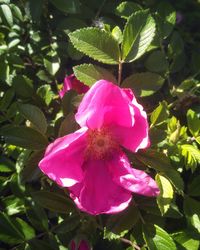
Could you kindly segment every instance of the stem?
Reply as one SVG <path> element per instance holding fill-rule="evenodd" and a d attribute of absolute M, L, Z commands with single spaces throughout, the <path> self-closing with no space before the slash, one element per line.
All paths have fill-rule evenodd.
<path fill-rule="evenodd" d="M 100 6 L 95 16 L 95 18 L 96 20 L 99 16 L 107 0 L 104 0 Z"/>
<path fill-rule="evenodd" d="M 120 87 L 122 76 L 122 63 L 123 62 L 119 61 L 118 75 L 118 84 Z"/>
<path fill-rule="evenodd" d="M 141 250 L 141 248 L 137 245 L 129 240 L 125 238 L 120 238 L 121 241 L 130 245 L 135 249 L 137 250 Z"/>

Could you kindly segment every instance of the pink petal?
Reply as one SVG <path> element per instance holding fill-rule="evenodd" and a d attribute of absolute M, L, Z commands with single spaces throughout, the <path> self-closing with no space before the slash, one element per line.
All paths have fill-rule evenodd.
<path fill-rule="evenodd" d="M 97 160 L 92 160 L 94 161 L 89 161 L 85 163 L 83 167 L 85 170 L 85 174 L 83 182 L 76 185 L 70 188 L 71 193 L 71 197 L 72 197 L 79 208 L 80 209 L 94 215 L 105 213 L 106 214 L 111 214 L 119 212 L 125 209 L 128 205 L 132 198 L 131 193 L 120 186 L 112 180 L 112 175 L 108 169 L 108 165 L 110 165 L 109 161 Z"/>
<path fill-rule="evenodd" d="M 60 185 L 64 187 L 69 187 L 81 181 L 83 177 L 83 172 L 81 166 L 84 160 L 84 150 L 86 146 L 86 136 L 87 128 L 83 128 L 73 133 L 68 135 L 57 139 L 47 147 L 44 158 L 39 162 L 39 166 L 42 171 L 51 179 L 56 182 Z"/>
<path fill-rule="evenodd" d="M 74 74 L 73 74 L 69 76 L 64 79 L 64 82 L 63 87 L 59 92 L 60 98 L 64 98 L 62 97 L 66 94 L 65 93 L 72 89 L 76 91 L 78 94 L 82 94 L 87 92 L 89 89 L 89 87 L 83 83 L 78 80 L 75 76 Z"/>
<path fill-rule="evenodd" d="M 78 250 L 90 250 L 90 248 L 88 244 L 85 240 L 81 240 Z"/>
<path fill-rule="evenodd" d="M 105 80 L 101 80 L 96 82 L 85 95 L 78 109 L 76 116 L 76 120 L 80 126 L 87 126 L 90 128 L 98 128 L 112 124 L 117 124 L 121 126 L 129 127 L 133 125 L 134 121 L 134 111 L 130 99 L 127 95 L 121 88 L 114 84 Z"/>
<path fill-rule="evenodd" d="M 150 144 L 149 137 L 148 133 L 149 129 L 146 112 L 144 111 L 142 105 L 138 104 L 132 92 L 126 89 L 122 90 L 129 95 L 133 110 L 134 110 L 134 119 L 135 121 L 133 125 L 134 126 L 128 127 L 119 126 L 114 124 L 110 128 L 110 129 L 115 137 L 122 146 L 134 152 L 136 152 L 140 149 L 147 148 Z"/>
<path fill-rule="evenodd" d="M 122 155 L 116 155 L 109 163 L 109 169 L 112 174 L 113 178 L 114 181 L 126 189 L 132 192 L 147 196 L 155 196 L 159 195 L 159 190 L 157 185 L 155 181 L 148 175 L 143 171 L 136 169 L 132 168 L 125 154 L 120 154 Z"/>

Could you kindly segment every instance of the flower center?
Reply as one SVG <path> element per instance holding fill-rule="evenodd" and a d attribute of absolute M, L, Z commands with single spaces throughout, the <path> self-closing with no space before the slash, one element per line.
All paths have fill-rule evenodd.
<path fill-rule="evenodd" d="M 108 158 L 112 156 L 113 151 L 118 150 L 119 150 L 119 146 L 115 139 L 114 139 L 112 135 L 107 129 L 103 128 L 101 129 L 90 130 L 88 133 L 88 145 L 85 153 L 85 157 L 88 158 L 99 159 L 103 159 Z"/>

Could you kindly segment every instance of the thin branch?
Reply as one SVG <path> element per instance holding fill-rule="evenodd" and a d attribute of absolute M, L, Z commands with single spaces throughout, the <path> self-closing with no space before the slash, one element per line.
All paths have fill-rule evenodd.
<path fill-rule="evenodd" d="M 118 73 L 118 84 L 120 87 L 122 76 L 122 63 L 120 60 L 119 64 Z"/>

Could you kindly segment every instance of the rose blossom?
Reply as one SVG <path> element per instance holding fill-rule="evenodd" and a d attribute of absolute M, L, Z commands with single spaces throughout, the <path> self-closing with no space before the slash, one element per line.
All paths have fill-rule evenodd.
<path fill-rule="evenodd" d="M 93 85 L 83 98 L 76 114 L 75 118 L 81 128 L 75 132 L 57 139 L 47 147 L 44 158 L 40 161 L 39 166 L 46 175 L 61 186 L 69 189 L 71 197 L 79 208 L 83 211 L 95 215 L 104 213 L 107 214 L 120 212 L 126 208 L 132 199 L 132 193 L 135 193 L 147 196 L 155 196 L 159 194 L 159 190 L 154 180 L 143 171 L 132 168 L 128 159 L 123 151 L 123 147 L 133 152 L 137 152 L 140 149 L 146 148 L 149 144 L 147 116 L 141 105 L 137 103 L 133 93 L 130 89 L 122 89 L 116 85 L 105 80 L 100 80 Z"/>
<path fill-rule="evenodd" d="M 74 240 L 72 240 L 70 244 L 70 248 L 68 249 L 73 250 L 89 250 L 91 249 L 88 244 L 87 241 L 83 240 L 82 240 L 79 242 L 78 242 Z"/>
<path fill-rule="evenodd" d="M 72 89 L 76 91 L 78 94 L 82 94 L 87 92 L 89 88 L 88 86 L 81 82 L 76 78 L 74 74 L 69 75 L 71 76 L 65 77 L 63 86 L 62 90 L 59 91 L 60 98 L 63 98 L 64 94 L 70 90 Z"/>

